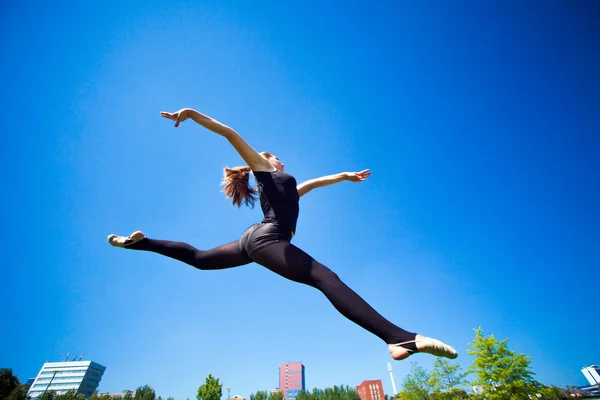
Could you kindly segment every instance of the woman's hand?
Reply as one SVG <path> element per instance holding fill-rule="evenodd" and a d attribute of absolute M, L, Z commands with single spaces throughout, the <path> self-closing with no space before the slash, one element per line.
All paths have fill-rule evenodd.
<path fill-rule="evenodd" d="M 370 170 L 367 169 L 359 172 L 347 172 L 346 175 L 346 179 L 353 182 L 361 182 L 368 178 L 371 174 Z"/>
<path fill-rule="evenodd" d="M 184 108 L 174 113 L 165 112 L 161 112 L 161 115 L 165 118 L 175 121 L 175 127 L 178 127 L 180 123 L 191 117 L 191 112 L 192 114 L 193 110 L 189 108 Z"/>

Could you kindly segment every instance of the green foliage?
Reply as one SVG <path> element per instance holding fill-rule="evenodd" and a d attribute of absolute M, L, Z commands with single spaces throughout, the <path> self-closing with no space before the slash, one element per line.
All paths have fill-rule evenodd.
<path fill-rule="evenodd" d="M 90 400 L 112 400 L 112 398 L 107 394 L 98 394 L 98 392 L 96 391 L 87 399 Z M 132 398 L 131 396 L 130 399 Z"/>
<path fill-rule="evenodd" d="M 13 374 L 12 369 L 6 369 L 2 368 L 0 371 L 0 399 L 6 399 L 11 393 L 14 390 L 20 385 L 19 379 Z"/>
<path fill-rule="evenodd" d="M 483 396 L 491 400 L 527 399 L 529 395 L 534 396 L 540 386 L 533 378 L 534 373 L 530 369 L 531 358 L 522 354 L 518 354 L 508 349 L 508 339 L 498 341 L 493 335 L 485 336 L 481 327 L 475 329 L 475 339 L 470 345 L 469 354 L 475 356 L 472 364 L 468 370 L 477 376 L 472 385 L 481 385 L 484 389 Z"/>
<path fill-rule="evenodd" d="M 112 400 L 112 399 L 109 394 L 105 393 L 104 394 L 100 394 L 96 391 L 86 400 Z M 131 394 L 129 400 L 131 400 L 132 399 Z"/>
<path fill-rule="evenodd" d="M 466 384 L 466 373 L 462 371 L 459 363 L 451 363 L 439 357 L 434 365 L 434 370 L 430 373 L 416 363 L 412 363 L 410 371 L 403 381 L 402 386 L 403 390 L 391 400 L 439 400 L 462 399 L 469 399 L 469 394 L 461 388 Z"/>
<path fill-rule="evenodd" d="M 297 393 L 296 400 L 314 400 L 314 399 L 310 392 L 303 390 Z M 250 400 L 252 400 L 251 398 Z"/>
<path fill-rule="evenodd" d="M 39 400 L 54 400 L 56 396 L 56 395 L 55 391 L 50 390 L 45 392 L 42 395 L 37 398 Z"/>
<path fill-rule="evenodd" d="M 283 393 L 280 391 L 276 391 L 269 393 L 267 400 L 283 400 Z"/>
<path fill-rule="evenodd" d="M 402 382 L 402 390 L 399 394 L 399 398 L 402 400 L 427 400 L 431 398 L 432 388 L 430 381 L 430 376 L 428 372 L 417 363 L 412 362 L 409 372 Z"/>
<path fill-rule="evenodd" d="M 122 400 L 133 400 L 133 393 L 129 391 L 126 391 L 123 395 Z"/>
<path fill-rule="evenodd" d="M 413 393 L 410 393 L 403 390 L 404 391 L 400 391 L 393 399 L 394 400 L 413 400 L 416 398 Z M 427 399 L 428 399 L 428 397 L 424 398 Z"/>
<path fill-rule="evenodd" d="M 355 389 L 346 385 L 339 386 L 333 386 L 333 388 L 319 389 L 313 389 L 313 392 L 307 391 L 300 391 L 297 396 L 295 400 L 360 400 L 359 396 Z"/>
<path fill-rule="evenodd" d="M 547 400 L 559 400 L 568 399 L 570 398 L 568 394 L 563 390 L 557 387 L 553 386 L 549 387 L 545 387 L 541 388 L 538 392 L 541 396 L 542 399 Z"/>
<path fill-rule="evenodd" d="M 8 397 L 5 398 L 8 400 L 27 400 L 27 394 L 30 387 L 30 385 L 26 384 L 20 384 L 10 393 Z"/>
<path fill-rule="evenodd" d="M 429 383 L 434 393 L 451 393 L 454 397 L 460 392 L 467 382 L 465 378 L 467 373 L 462 371 L 459 363 L 453 363 L 441 358 L 437 358 L 432 372 L 429 377 Z"/>
<path fill-rule="evenodd" d="M 156 394 L 153 388 L 148 385 L 144 385 L 136 389 L 135 393 L 133 397 L 133 400 L 156 400 Z M 105 399 L 108 400 L 110 399 Z"/>
<path fill-rule="evenodd" d="M 266 391 L 258 391 L 254 394 L 251 394 L 250 396 L 250 400 L 267 400 L 268 396 L 268 392 Z"/>
<path fill-rule="evenodd" d="M 210 373 L 206 379 L 204 384 L 199 387 L 197 394 L 197 400 L 220 400 L 222 393 L 222 385 L 219 381 L 219 378 L 214 378 Z"/>
<path fill-rule="evenodd" d="M 66 392 L 67 393 L 61 394 L 56 396 L 55 400 L 85 400 L 85 396 L 82 394 L 73 389 Z"/>
<path fill-rule="evenodd" d="M 469 394 L 465 391 L 461 389 L 453 389 L 453 390 L 446 392 L 436 392 L 431 395 L 430 399 L 433 400 L 449 400 L 468 399 L 470 398 Z"/>
<path fill-rule="evenodd" d="M 323 392 L 325 400 L 360 400 L 359 396 L 355 389 L 348 386 L 340 385 L 339 387 L 334 384 L 333 388 L 326 388 Z"/>

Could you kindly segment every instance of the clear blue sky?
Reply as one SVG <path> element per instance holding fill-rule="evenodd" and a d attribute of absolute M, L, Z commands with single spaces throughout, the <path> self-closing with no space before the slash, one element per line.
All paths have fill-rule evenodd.
<path fill-rule="evenodd" d="M 597 309 L 598 269 L 600 262 L 600 42 L 600 3 L 592 1 L 474 1 L 384 2 L 146 1 L 115 2 L 3 2 L 0 8 L 2 147 L 3 206 L 0 367 L 11 367 L 22 381 L 35 375 L 43 362 L 62 360 L 69 351 L 108 366 L 99 390 L 117 392 L 150 383 L 162 397 L 192 398 L 208 373 L 220 377 L 225 388 L 244 396 L 278 386 L 278 365 L 292 360 L 305 363 L 307 388 L 358 384 L 365 379 L 382 379 L 386 393 L 392 392 L 385 364 L 392 361 L 383 342 L 341 317 L 318 291 L 285 280 L 256 265 L 208 273 L 157 255 L 112 248 L 105 242 L 108 233 L 128 234 L 139 228 L 152 237 L 187 241 L 202 249 L 235 240 L 248 225 L 261 219 L 260 209 L 234 209 L 219 191 L 222 167 L 241 164 L 241 159 L 223 138 L 188 122 L 177 130 L 158 113 L 191 106 L 237 129 L 255 148 L 276 153 L 299 181 L 336 172 L 372 169 L 373 175 L 363 184 L 344 183 L 315 191 L 303 198 L 295 244 L 329 267 L 389 319 L 407 329 L 442 339 L 458 348 L 464 369 L 472 362 L 466 351 L 476 326 L 500 338 L 510 338 L 512 350 L 532 356 L 537 379 L 548 385 L 585 384 L 580 367 L 600 362 Z M 392 363 L 398 385 L 411 365 L 407 361 Z M 419 354 L 409 359 L 430 369 L 435 358 Z"/>

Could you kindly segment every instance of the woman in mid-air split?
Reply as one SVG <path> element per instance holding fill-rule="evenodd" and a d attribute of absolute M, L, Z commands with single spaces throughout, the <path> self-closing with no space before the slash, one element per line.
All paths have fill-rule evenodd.
<path fill-rule="evenodd" d="M 226 138 L 245 161 L 247 166 L 224 169 L 223 192 L 239 207 L 242 203 L 252 206 L 258 193 L 264 217 L 262 222 L 251 226 L 242 234 L 240 239 L 210 250 L 199 250 L 186 243 L 152 239 L 137 231 L 128 236 L 109 235 L 108 240 L 111 245 L 128 249 L 154 252 L 183 262 L 202 270 L 215 270 L 235 267 L 255 262 L 288 279 L 315 287 L 322 292 L 342 315 L 385 341 L 392 357 L 397 360 L 405 359 L 414 353 L 422 352 L 454 359 L 458 353 L 451 347 L 437 340 L 407 331 L 393 324 L 383 317 L 364 300 L 340 280 L 336 274 L 290 242 L 295 233 L 299 209 L 299 198 L 314 189 L 343 181 L 362 182 L 371 174 L 369 170 L 342 173 L 309 180 L 298 185 L 294 177 L 284 172 L 284 165 L 275 155 L 266 152 L 258 153 L 233 129 L 192 109 L 186 108 L 174 113 L 161 112 L 162 117 L 175 121 L 175 127 L 187 119 L 191 119 L 202 126 Z M 249 188 L 249 173 L 254 175 L 258 188 Z"/>

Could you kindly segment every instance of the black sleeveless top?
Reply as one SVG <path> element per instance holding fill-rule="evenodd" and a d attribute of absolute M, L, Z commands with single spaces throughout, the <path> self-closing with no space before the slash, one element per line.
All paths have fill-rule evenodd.
<path fill-rule="evenodd" d="M 277 170 L 276 172 L 253 171 L 257 184 L 260 197 L 261 208 L 264 214 L 263 222 L 273 223 L 288 231 L 295 233 L 297 220 L 299 213 L 299 195 L 297 189 L 297 182 L 293 176 Z"/>

